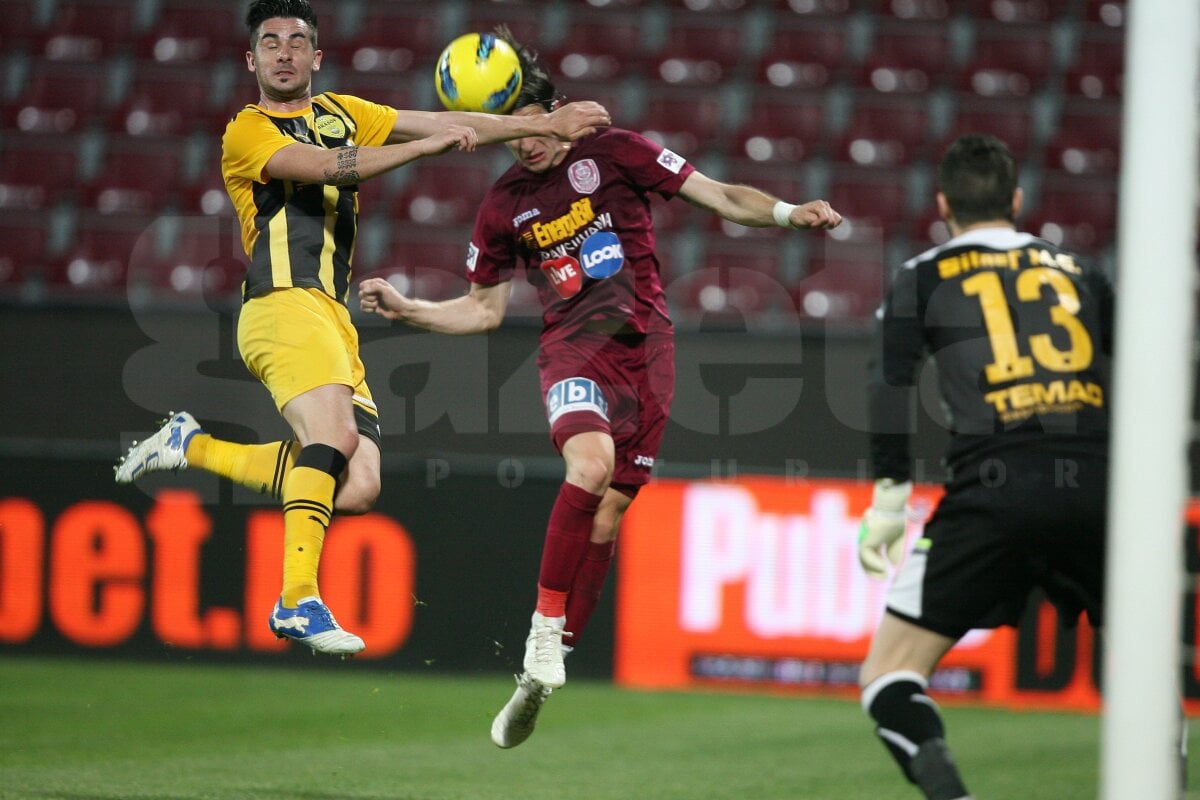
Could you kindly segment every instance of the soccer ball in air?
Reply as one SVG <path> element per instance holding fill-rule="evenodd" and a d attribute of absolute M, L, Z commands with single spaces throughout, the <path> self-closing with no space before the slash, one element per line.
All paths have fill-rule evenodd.
<path fill-rule="evenodd" d="M 483 33 L 469 33 L 458 37 L 448 44 L 439 57 L 436 65 L 435 84 L 438 97 L 448 110 L 477 111 L 502 114 L 512 109 L 522 86 L 522 74 L 518 55 L 511 45 L 491 34 Z"/>

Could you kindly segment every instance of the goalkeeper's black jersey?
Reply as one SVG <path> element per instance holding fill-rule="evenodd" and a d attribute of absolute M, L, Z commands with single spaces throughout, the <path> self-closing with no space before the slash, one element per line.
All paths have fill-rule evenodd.
<path fill-rule="evenodd" d="M 926 355 L 936 363 L 940 393 L 952 438 L 946 455 L 949 466 L 994 448 L 1064 439 L 1079 443 L 1107 441 L 1109 410 L 1109 381 L 1113 328 L 1113 290 L 1105 274 L 1046 241 L 1006 228 L 986 228 L 967 232 L 906 262 L 899 270 L 879 312 L 879 327 L 872 359 L 869 400 L 874 477 L 910 477 L 908 439 L 915 382 Z"/>

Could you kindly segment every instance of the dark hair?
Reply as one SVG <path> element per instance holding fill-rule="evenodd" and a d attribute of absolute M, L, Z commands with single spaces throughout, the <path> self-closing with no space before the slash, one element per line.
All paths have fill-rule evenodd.
<path fill-rule="evenodd" d="M 547 112 L 552 111 L 566 99 L 557 91 L 548 70 L 540 60 L 537 52 L 528 46 L 518 42 L 506 25 L 499 25 L 493 30 L 496 37 L 503 40 L 512 46 L 519 58 L 522 74 L 522 87 L 513 106 L 513 110 L 534 104 L 541 105 Z"/>
<path fill-rule="evenodd" d="M 1017 186 L 1017 168 L 1013 155 L 1006 144 L 994 136 L 983 134 L 969 134 L 960 137 L 948 148 L 940 164 L 939 182 L 955 220 L 960 226 L 1000 219 L 1013 221 L 1013 196 Z"/>
<path fill-rule="evenodd" d="M 251 50 L 257 45 L 259 28 L 265 20 L 276 18 L 295 18 L 306 22 L 311 30 L 311 43 L 315 50 L 317 46 L 317 18 L 309 0 L 254 0 L 250 4 L 245 19 L 245 24 L 250 35 Z"/>

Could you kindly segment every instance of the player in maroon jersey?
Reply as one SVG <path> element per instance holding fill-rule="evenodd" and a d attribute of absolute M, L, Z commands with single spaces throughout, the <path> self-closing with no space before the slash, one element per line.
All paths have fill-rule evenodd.
<path fill-rule="evenodd" d="M 482 333 L 498 327 L 504 317 L 513 272 L 522 263 L 544 306 L 538 368 L 553 443 L 565 460 L 567 473 L 549 517 L 538 582 L 537 600 L 517 691 L 493 722 L 492 739 L 501 748 L 515 747 L 529 737 L 545 697 L 565 683 L 564 655 L 576 644 L 597 602 L 611 562 L 619 520 L 649 476 L 665 429 L 674 388 L 673 338 L 655 250 L 649 195 L 679 196 L 726 219 L 748 226 L 828 229 L 838 226 L 842 217 L 821 199 L 794 206 L 751 187 L 721 183 L 704 176 L 682 157 L 634 132 L 610 128 L 568 145 L 547 137 L 528 137 L 508 143 L 517 162 L 490 188 L 476 217 L 466 262 L 470 293 L 452 300 L 433 302 L 406 297 L 381 278 L 368 278 L 360 286 L 361 309 L 428 330 L 451 334 Z M 522 62 L 524 81 L 513 115 L 549 114 L 561 101 L 549 76 L 531 51 L 513 42 Z"/>

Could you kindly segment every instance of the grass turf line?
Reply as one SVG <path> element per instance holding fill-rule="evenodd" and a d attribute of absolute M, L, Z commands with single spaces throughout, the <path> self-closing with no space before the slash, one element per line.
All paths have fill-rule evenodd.
<path fill-rule="evenodd" d="M 654 693 L 621 690 L 601 681 L 574 681 L 550 698 L 533 739 L 512 751 L 500 751 L 488 739 L 490 721 L 515 686 L 508 676 L 461 676 L 318 667 L 312 669 L 45 659 L 9 655 L 0 666 L 0 799 L 25 800 L 661 800 L 836 798 L 840 800 L 917 799 L 872 734 L 870 723 L 854 701 L 728 693 Z M 944 709 L 951 741 L 972 790 L 988 800 L 1095 798 L 1099 720 L 1091 716 L 952 707 Z"/>

